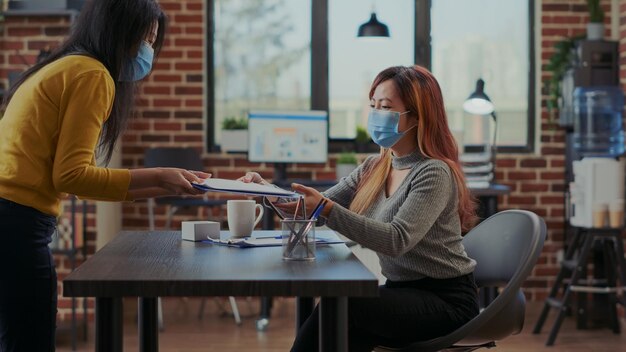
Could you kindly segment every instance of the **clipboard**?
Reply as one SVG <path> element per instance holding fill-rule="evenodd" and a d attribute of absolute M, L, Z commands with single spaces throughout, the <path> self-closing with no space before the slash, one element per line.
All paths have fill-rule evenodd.
<path fill-rule="evenodd" d="M 300 197 L 300 194 L 272 186 L 253 183 L 246 183 L 240 181 L 216 178 L 209 178 L 200 183 L 194 183 L 192 184 L 195 188 L 209 192 L 214 192 L 233 193 L 250 195 L 265 196 L 280 197 L 291 198 Z"/>

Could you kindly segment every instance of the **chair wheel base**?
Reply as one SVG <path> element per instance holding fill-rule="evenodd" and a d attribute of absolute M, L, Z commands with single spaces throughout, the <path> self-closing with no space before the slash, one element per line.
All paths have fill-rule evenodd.
<path fill-rule="evenodd" d="M 256 320 L 256 327 L 257 331 L 261 332 L 266 331 L 267 328 L 269 324 L 269 319 L 265 318 L 261 318 L 261 319 Z"/>

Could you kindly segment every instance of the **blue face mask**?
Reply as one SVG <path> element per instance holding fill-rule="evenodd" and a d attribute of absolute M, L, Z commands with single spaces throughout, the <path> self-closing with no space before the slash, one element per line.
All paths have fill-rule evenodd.
<path fill-rule="evenodd" d="M 119 80 L 127 82 L 138 81 L 146 77 L 150 73 L 152 66 L 154 55 L 154 50 L 147 42 L 143 41 L 140 46 L 137 57 L 125 63 L 122 70 Z"/>
<path fill-rule="evenodd" d="M 378 145 L 385 148 L 390 148 L 400 140 L 406 132 L 399 132 L 398 129 L 400 117 L 410 111 L 401 112 L 373 109 L 369 112 L 368 121 L 368 131 L 373 141 Z M 415 125 L 411 127 L 412 129 Z"/>

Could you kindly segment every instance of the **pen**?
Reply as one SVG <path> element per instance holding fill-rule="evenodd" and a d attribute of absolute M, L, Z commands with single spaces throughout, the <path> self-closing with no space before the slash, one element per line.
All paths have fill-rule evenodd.
<path fill-rule="evenodd" d="M 277 236 L 271 236 L 257 237 L 253 237 L 250 239 L 282 239 L 282 236 L 280 235 L 275 235 Z"/>
<path fill-rule="evenodd" d="M 296 220 L 297 219 L 298 209 L 301 201 L 303 197 L 301 196 L 297 199 L 296 206 L 294 214 L 293 220 Z"/>

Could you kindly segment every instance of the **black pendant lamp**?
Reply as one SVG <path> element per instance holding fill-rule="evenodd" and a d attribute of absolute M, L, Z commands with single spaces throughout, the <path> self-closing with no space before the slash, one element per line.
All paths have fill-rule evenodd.
<path fill-rule="evenodd" d="M 361 25 L 358 30 L 358 37 L 389 37 L 389 31 L 388 26 L 378 21 L 375 12 L 372 12 L 371 17 L 369 21 Z"/>

